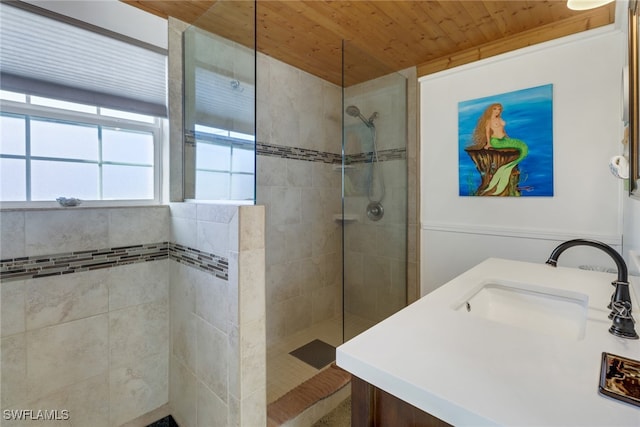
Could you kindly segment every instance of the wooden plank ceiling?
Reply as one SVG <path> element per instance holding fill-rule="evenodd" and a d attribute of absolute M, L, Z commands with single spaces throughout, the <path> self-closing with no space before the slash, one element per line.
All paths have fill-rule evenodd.
<path fill-rule="evenodd" d="M 520 48 L 613 23 L 615 16 L 615 2 L 586 12 L 567 9 L 565 0 L 513 0 L 505 1 L 483 0 L 432 0 L 426 1 L 404 0 L 387 1 L 305 0 L 257 0 L 255 45 L 259 51 L 336 84 L 346 86 L 411 66 L 417 66 L 419 76 L 429 74 Z M 253 46 L 254 2 L 238 0 L 120 0 L 164 18 L 171 16 L 249 46 Z M 342 40 L 345 40 L 345 82 L 342 71 Z"/>

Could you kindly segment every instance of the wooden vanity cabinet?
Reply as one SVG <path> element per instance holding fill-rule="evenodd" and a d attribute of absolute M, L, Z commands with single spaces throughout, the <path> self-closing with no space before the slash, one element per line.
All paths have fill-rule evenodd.
<path fill-rule="evenodd" d="M 389 427 L 393 426 L 420 427 L 443 427 L 451 425 L 382 390 L 357 377 L 352 375 L 351 384 L 351 423 L 352 427 Z"/>

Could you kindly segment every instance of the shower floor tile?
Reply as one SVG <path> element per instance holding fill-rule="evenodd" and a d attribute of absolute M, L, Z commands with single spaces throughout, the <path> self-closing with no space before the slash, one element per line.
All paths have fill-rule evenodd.
<path fill-rule="evenodd" d="M 319 370 L 288 353 L 315 339 L 319 339 L 333 346 L 339 346 L 342 342 L 342 324 L 340 319 L 332 319 L 313 326 L 283 339 L 270 346 L 267 351 L 267 402 L 271 403 L 305 381 L 317 374 Z"/>
<path fill-rule="evenodd" d="M 321 340 L 335 347 L 343 343 L 343 328 L 342 319 L 338 317 L 314 325 L 297 333 L 271 344 L 267 350 L 267 402 L 271 403 L 318 373 L 317 369 L 295 357 L 289 353 L 315 339 Z M 347 314 L 347 320 L 344 325 L 346 341 L 370 327 L 375 323 L 352 314 Z"/>

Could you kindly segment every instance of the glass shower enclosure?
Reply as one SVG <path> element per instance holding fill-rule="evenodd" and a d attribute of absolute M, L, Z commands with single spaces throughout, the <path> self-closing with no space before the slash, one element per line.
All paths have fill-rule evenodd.
<path fill-rule="evenodd" d="M 392 71 L 353 45 L 345 42 L 343 46 L 343 137 L 342 160 L 343 240 L 343 340 L 348 340 L 406 306 L 407 301 L 407 78 L 401 74 Z"/>
<path fill-rule="evenodd" d="M 185 199 L 253 203 L 255 199 L 256 82 L 255 7 L 254 1 L 225 0 L 217 2 L 183 33 L 184 79 L 184 187 Z M 243 16 L 242 20 L 228 20 L 230 15 Z M 244 22 L 244 26 L 232 25 L 231 22 Z"/>
<path fill-rule="evenodd" d="M 224 0 L 217 3 L 184 33 L 184 199 L 244 201 L 266 206 L 266 284 L 267 400 L 270 404 L 329 365 L 316 368 L 290 354 L 297 349 L 320 340 L 336 347 L 407 305 L 407 77 L 378 63 L 372 56 L 345 42 L 342 47 L 343 85 L 330 83 L 256 51 L 261 39 L 255 28 L 255 2 Z M 246 27 L 229 27 L 229 14 L 245 15 Z"/>

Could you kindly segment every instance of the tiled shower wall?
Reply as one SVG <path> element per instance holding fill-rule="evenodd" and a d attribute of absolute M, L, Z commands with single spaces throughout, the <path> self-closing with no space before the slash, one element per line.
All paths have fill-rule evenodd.
<path fill-rule="evenodd" d="M 345 153 L 351 164 L 345 172 L 345 215 L 356 219 L 345 223 L 345 314 L 353 314 L 370 322 L 377 323 L 400 309 L 417 298 L 417 238 L 418 234 L 417 188 L 416 95 L 416 80 L 415 69 L 411 68 L 400 72 L 407 79 L 406 84 L 397 72 L 366 82 L 345 88 L 345 104 L 358 106 L 366 118 L 376 111 L 379 115 L 375 121 L 376 131 L 376 144 L 380 161 L 375 167 L 375 183 L 384 182 L 384 216 L 377 222 L 369 220 L 366 215 L 368 182 L 372 167 L 371 160 L 361 161 L 362 152 L 371 153 L 373 148 L 371 131 L 356 118 L 345 117 Z M 373 199 L 377 200 L 381 194 L 377 185 Z"/>
<path fill-rule="evenodd" d="M 199 250 L 205 266 L 201 267 L 188 263 L 176 263 L 171 272 L 170 291 L 171 334 L 170 357 L 170 406 L 174 417 L 181 427 L 250 426 L 266 426 L 265 280 L 264 206 L 234 206 L 187 203 L 173 203 L 171 207 L 172 241 L 179 245 Z M 205 254 L 222 254 L 228 261 L 228 279 L 220 278 L 209 269 Z"/>
<path fill-rule="evenodd" d="M 104 427 L 117 426 L 165 404 L 168 399 L 169 306 L 168 302 L 170 262 L 167 258 L 169 233 L 169 209 L 165 207 L 100 209 L 80 208 L 0 212 L 0 253 L 3 260 L 9 259 L 23 271 L 0 283 L 1 409 L 68 410 L 69 420 L 56 421 L 56 425 Z M 19 425 L 3 418 L 2 426 Z M 47 425 L 41 421 L 33 421 L 33 425 Z"/>
<path fill-rule="evenodd" d="M 49 410 L 63 418 L 54 425 L 70 426 L 117 427 L 167 404 L 182 427 L 264 425 L 266 390 L 264 296 L 264 208 L 253 206 L 218 206 L 179 203 L 168 206 L 100 209 L 80 208 L 0 212 L 2 279 L 0 283 L 0 404 L 2 410 Z M 49 425 L 40 419 L 29 423 L 6 420 L 3 411 L 2 426 Z"/>
<path fill-rule="evenodd" d="M 171 303 L 170 386 L 169 407 L 181 427 L 252 426 L 266 426 L 265 271 L 265 210 L 263 206 L 237 206 L 200 203 L 171 203 L 171 241 L 182 247 L 191 249 L 200 259 L 191 263 L 187 260 L 176 264 L 171 273 L 170 297 Z M 183 200 L 182 183 L 183 142 L 182 103 L 183 96 L 182 33 L 189 27 L 185 22 L 169 18 L 169 82 L 170 140 L 171 200 Z M 228 270 L 227 279 L 207 267 L 209 255 L 219 255 L 226 259 Z"/>
<path fill-rule="evenodd" d="M 263 54 L 258 54 L 257 91 L 257 202 L 266 207 L 267 219 L 267 305 L 269 309 L 267 317 L 267 345 L 320 322 L 340 315 L 342 298 L 341 223 L 333 218 L 341 213 L 341 88 Z"/>

